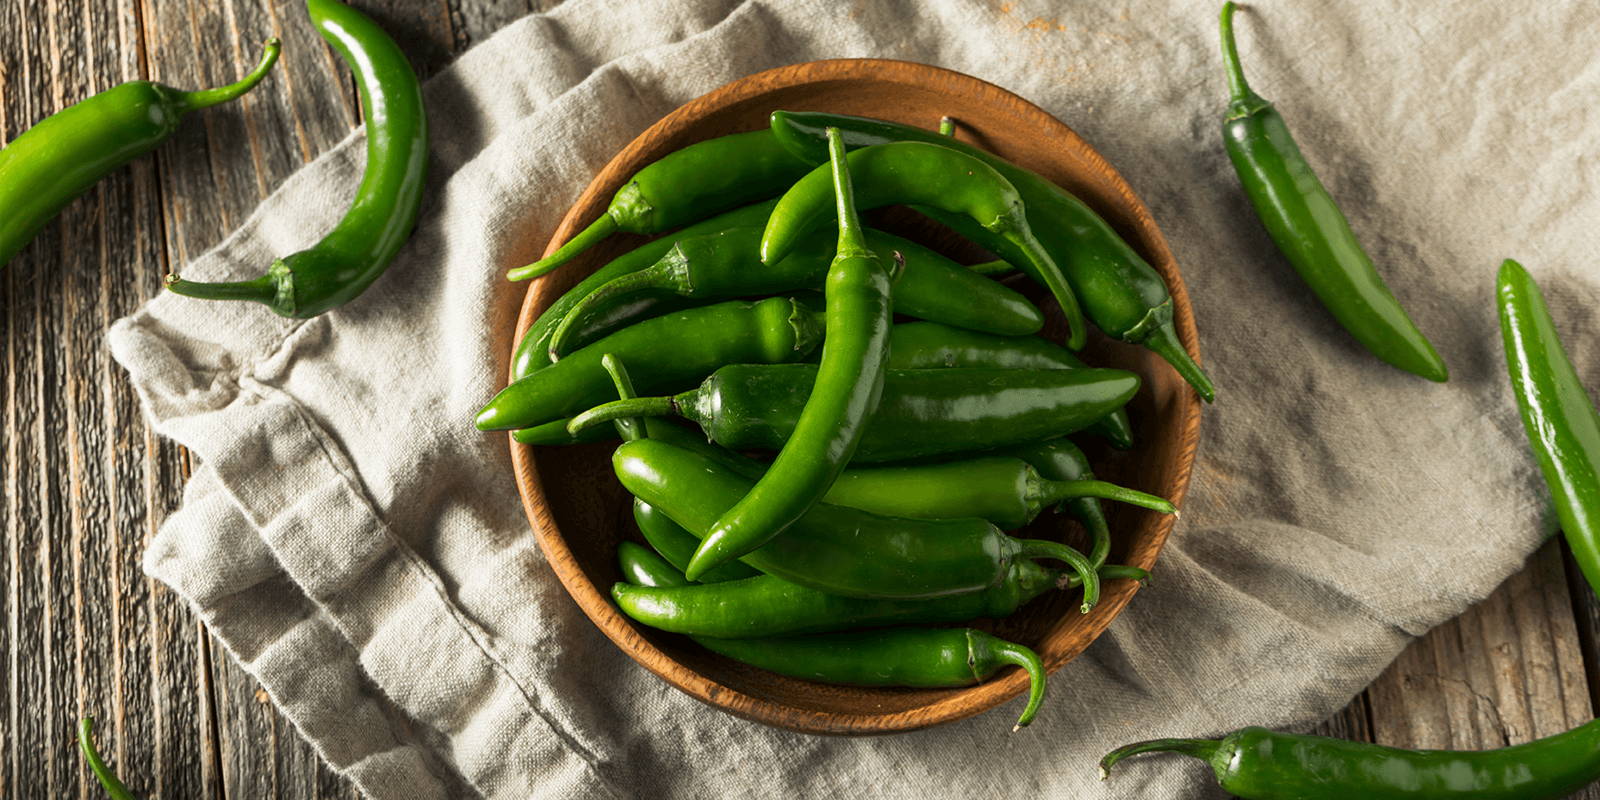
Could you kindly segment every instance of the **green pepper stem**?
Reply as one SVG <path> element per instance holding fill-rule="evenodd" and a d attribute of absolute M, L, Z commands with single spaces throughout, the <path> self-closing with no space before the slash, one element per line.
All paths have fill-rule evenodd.
<path fill-rule="evenodd" d="M 1250 88 L 1244 76 L 1238 55 L 1232 20 L 1236 5 L 1230 0 L 1222 6 L 1220 18 L 1220 31 L 1222 42 L 1223 54 L 1230 94 L 1229 119 L 1243 117 L 1270 105 Z"/>
<path fill-rule="evenodd" d="M 1082 553 L 1071 547 L 1062 543 L 1037 539 L 1023 539 L 1019 542 L 1022 546 L 1019 556 L 1027 558 L 1048 558 L 1062 561 L 1071 567 L 1082 583 L 1084 595 L 1080 609 L 1081 613 L 1087 614 L 1099 600 L 1100 592 L 1100 580 L 1097 570 Z"/>
<path fill-rule="evenodd" d="M 1026 671 L 1030 680 L 1028 702 L 1013 728 L 1013 733 L 1032 722 L 1044 699 L 1046 690 L 1046 672 L 1038 655 L 1030 648 L 1010 642 L 996 639 L 990 646 L 992 652 L 998 661 L 1015 665 Z"/>
<path fill-rule="evenodd" d="M 1098 568 L 1102 569 L 1109 555 L 1111 540 L 1109 528 L 1103 513 L 1099 514 L 1085 514 L 1080 520 L 1089 533 L 1090 539 L 1090 549 L 1088 556 L 1091 564 Z"/>
<path fill-rule="evenodd" d="M 1147 570 L 1127 565 L 1107 565 L 1098 566 L 1097 573 L 1103 585 L 1107 580 L 1134 580 L 1144 583 L 1148 583 L 1150 574 Z M 1061 575 L 1056 584 L 1057 589 L 1075 588 L 1081 585 L 1081 577 L 1075 573 Z"/>
<path fill-rule="evenodd" d="M 593 426 L 627 417 L 674 415 L 678 412 L 676 398 L 669 396 L 637 397 L 609 402 L 592 408 L 573 417 L 567 424 L 567 433 L 574 435 Z"/>
<path fill-rule="evenodd" d="M 942 136 L 950 137 L 954 135 L 956 124 L 955 120 L 948 116 L 943 116 L 940 121 L 938 128 L 938 133 Z"/>
<path fill-rule="evenodd" d="M 618 225 L 613 217 L 607 212 L 597 219 L 548 256 L 525 266 L 512 269 L 507 272 L 507 279 L 513 281 L 520 281 L 541 276 L 562 266 L 575 258 L 590 247 L 617 231 Z"/>
<path fill-rule="evenodd" d="M 617 390 L 619 400 L 631 400 L 637 397 L 628 372 L 620 360 L 609 352 L 602 355 L 602 365 L 610 375 Z M 645 437 L 644 421 L 638 417 L 619 417 L 613 421 L 623 442 L 631 442 Z"/>
<path fill-rule="evenodd" d="M 1208 760 L 1214 755 L 1221 742 L 1217 740 L 1193 739 L 1158 739 L 1130 744 L 1109 752 L 1100 762 L 1099 767 L 1100 780 L 1106 780 L 1110 773 L 1110 769 L 1119 761 L 1129 756 L 1150 752 L 1177 752 L 1197 758 Z"/>
<path fill-rule="evenodd" d="M 1124 503 L 1168 514 L 1174 513 L 1177 509 L 1167 500 L 1155 495 L 1099 480 L 1054 481 L 1041 479 L 1039 485 L 1041 490 L 1040 507 L 1049 506 L 1067 499 L 1089 497 Z"/>
<path fill-rule="evenodd" d="M 875 253 L 867 246 L 855 205 L 853 189 L 844 141 L 839 129 L 830 127 L 826 130 L 836 202 L 838 229 L 837 257 L 857 256 Z"/>
<path fill-rule="evenodd" d="M 1207 404 L 1215 401 L 1215 387 L 1205 372 L 1192 358 L 1179 341 L 1171 323 L 1167 322 L 1152 329 L 1142 343 L 1146 347 L 1167 361 L 1196 391 Z"/>
<path fill-rule="evenodd" d="M 995 260 L 969 265 L 967 269 L 976 274 L 990 277 L 1008 275 L 1017 272 L 1016 268 L 1008 262 L 1002 259 Z"/>
<path fill-rule="evenodd" d="M 91 770 L 112 800 L 137 800 L 136 796 L 126 787 L 102 759 L 93 743 L 93 717 L 86 717 L 79 721 L 78 739 L 81 750 Z"/>
<path fill-rule="evenodd" d="M 180 113 L 186 113 L 223 103 L 237 98 L 250 90 L 263 79 L 277 61 L 281 50 L 281 42 L 276 36 L 265 40 L 263 55 L 256 67 L 235 83 L 219 87 L 193 91 L 180 91 L 175 93 L 176 104 Z"/>
<path fill-rule="evenodd" d="M 249 300 L 274 305 L 278 294 L 278 282 L 273 272 L 254 279 L 230 282 L 201 282 L 184 280 L 176 273 L 167 274 L 164 288 L 177 294 L 203 299 L 216 300 Z"/>
<path fill-rule="evenodd" d="M 604 308 L 617 298 L 652 289 L 670 289 L 664 273 L 656 268 L 662 263 L 658 263 L 642 270 L 622 275 L 600 286 L 577 302 L 568 310 L 550 336 L 547 343 L 548 357 L 552 363 L 556 362 L 568 351 L 567 340 L 578 332 L 580 324 L 588 319 L 593 311 Z"/>

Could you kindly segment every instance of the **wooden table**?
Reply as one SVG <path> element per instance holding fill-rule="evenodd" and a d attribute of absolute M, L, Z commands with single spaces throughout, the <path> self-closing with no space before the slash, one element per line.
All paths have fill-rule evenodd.
<path fill-rule="evenodd" d="M 141 573 L 140 558 L 163 517 L 178 506 L 190 465 L 187 453 L 148 430 L 126 376 L 110 359 L 102 338 L 108 325 L 156 293 L 162 275 L 217 243 L 290 173 L 345 136 L 360 117 L 350 78 L 304 22 L 304 8 L 294 0 L 0 0 L 0 140 L 8 141 L 49 112 L 129 79 L 149 78 L 189 89 L 229 82 L 256 61 L 263 38 L 279 35 L 286 45 L 277 73 L 241 102 L 192 117 L 157 154 L 115 173 L 74 204 L 0 275 L 0 534 L 5 623 L 1 628 L 0 797 L 102 797 L 76 754 L 72 731 L 80 715 L 98 716 L 103 749 L 139 792 L 162 798 L 355 798 L 354 788 L 322 766 L 253 680 L 234 664 L 174 595 Z M 1558 542 L 1549 544 L 1487 601 L 1417 642 L 1345 710 L 1321 726 L 1326 733 L 1405 746 L 1484 748 L 1520 742 L 1569 728 L 1592 717 L 1600 613 Z M 395 34 L 425 77 L 506 22 L 560 0 L 360 0 L 356 3 Z"/>

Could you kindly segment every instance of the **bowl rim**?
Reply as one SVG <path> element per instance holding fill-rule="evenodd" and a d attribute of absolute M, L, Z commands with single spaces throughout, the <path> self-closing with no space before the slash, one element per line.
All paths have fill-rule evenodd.
<path fill-rule="evenodd" d="M 672 686 L 705 703 L 742 718 L 801 732 L 835 735 L 872 735 L 910 731 L 977 715 L 1024 693 L 1028 677 L 1019 671 L 973 686 L 949 690 L 947 696 L 922 706 L 892 714 L 846 713 L 802 708 L 747 694 L 694 671 L 644 637 L 610 600 L 609 593 L 588 580 L 557 526 L 534 461 L 532 448 L 508 436 L 514 473 L 526 515 L 547 563 L 586 616 L 627 655 Z M 1033 103 L 997 85 L 957 71 L 916 62 L 871 58 L 847 58 L 802 62 L 757 72 L 731 81 L 680 106 L 639 134 L 601 169 L 569 207 L 543 252 L 548 255 L 589 222 L 575 213 L 611 190 L 603 179 L 663 135 L 674 133 L 710 112 L 772 91 L 812 83 L 836 83 L 862 79 L 943 89 L 1002 106 L 1035 124 L 1107 177 L 1151 251 L 1151 264 L 1165 279 L 1172 299 L 1173 319 L 1180 342 L 1197 363 L 1201 363 L 1196 325 L 1184 281 L 1165 239 L 1149 211 L 1119 172 L 1073 129 Z M 1180 391 L 1177 407 L 1179 436 L 1175 482 L 1168 499 L 1181 508 L 1190 481 L 1198 442 L 1201 403 L 1194 391 Z M 1136 582 L 1124 581 L 1109 586 L 1092 616 L 1082 647 L 1050 658 L 1045 667 L 1052 673 L 1091 645 L 1119 615 L 1139 588 Z M 512 354 L 553 291 L 551 281 L 533 280 L 526 291 L 511 344 Z M 1176 515 L 1160 517 L 1140 567 L 1151 569 L 1175 526 Z"/>

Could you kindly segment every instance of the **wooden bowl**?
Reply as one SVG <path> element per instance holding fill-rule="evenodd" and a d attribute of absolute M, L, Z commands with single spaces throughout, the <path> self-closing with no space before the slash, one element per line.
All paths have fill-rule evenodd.
<path fill-rule="evenodd" d="M 877 117 L 932 128 L 947 114 L 959 121 L 959 135 L 1061 184 L 1099 211 L 1164 275 L 1173 296 L 1177 331 L 1185 347 L 1198 359 L 1197 332 L 1178 267 L 1150 214 L 1115 170 L 1070 128 L 1016 95 L 967 75 L 920 64 L 888 60 L 850 59 L 806 63 L 769 70 L 730 83 L 679 108 L 638 136 L 595 177 L 564 218 L 545 252 L 550 252 L 603 212 L 613 193 L 638 169 L 678 148 L 716 136 L 764 128 L 773 109 L 822 110 Z M 1027 681 L 1019 670 L 1008 670 L 987 683 L 962 689 L 926 690 L 839 687 L 801 681 L 744 666 L 704 650 L 688 639 L 635 624 L 612 605 L 608 590 L 620 577 L 614 549 L 621 538 L 637 538 L 627 496 L 610 471 L 611 445 L 535 448 L 511 442 L 516 481 L 541 549 L 569 593 L 606 636 L 641 665 L 695 698 L 744 718 L 799 731 L 827 734 L 878 734 L 915 729 L 972 716 L 1024 693 Z M 1139 443 L 1133 452 L 1119 453 L 1089 445 L 1098 476 L 1183 501 L 1198 438 L 1200 400 L 1164 362 L 1144 349 L 1093 336 L 1084 356 L 1092 363 L 1136 371 L 1145 383 L 1130 409 Z M 1050 592 L 1004 620 L 973 624 L 1035 648 L 1052 671 L 1079 654 L 1107 627 L 1138 589 L 1129 581 L 1115 581 L 1091 615 L 1076 613 L 1076 593 Z M 1152 568 L 1175 520 L 1115 503 L 1106 505 L 1115 540 L 1111 561 Z M 520 340 L 535 318 L 581 278 L 644 239 L 616 235 L 569 265 L 533 283 L 527 292 L 513 342 Z M 959 257 L 977 258 L 978 251 L 909 214 L 890 214 L 874 223 L 905 232 Z M 1047 513 L 1034 523 L 1034 536 L 1061 537 L 1066 518 Z"/>

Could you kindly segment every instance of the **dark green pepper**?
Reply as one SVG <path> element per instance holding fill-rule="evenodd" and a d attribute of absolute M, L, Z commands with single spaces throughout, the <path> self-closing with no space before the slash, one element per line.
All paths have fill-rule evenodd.
<path fill-rule="evenodd" d="M 728 363 L 790 361 L 806 357 L 822 338 L 820 327 L 812 323 L 815 315 L 786 298 L 771 298 L 753 303 L 733 301 L 652 318 L 616 332 L 504 388 L 480 411 L 475 423 L 480 430 L 503 430 L 537 426 L 616 396 L 600 361 L 602 354 L 611 353 L 633 366 L 634 377 L 646 391 L 691 382 Z"/>
<path fill-rule="evenodd" d="M 821 289 L 836 247 L 829 237 L 813 235 L 777 264 L 761 265 L 757 252 L 763 228 L 742 227 L 695 236 L 681 236 L 658 262 L 640 271 L 624 274 L 597 288 L 568 312 L 548 341 L 552 361 L 569 350 L 570 340 L 591 327 L 591 318 L 609 319 L 618 301 L 662 293 L 707 300 L 787 293 L 807 289 Z M 890 234 L 869 229 L 865 231 L 866 245 L 887 263 L 898 252 L 906 265 L 894 287 L 893 308 L 896 313 L 992 333 L 1019 336 L 1036 332 L 1044 325 L 1042 313 L 1020 294 L 963 267 L 918 244 Z"/>
<path fill-rule="evenodd" d="M 1080 448 L 1065 438 L 1056 438 L 1045 442 L 1022 445 L 1004 450 L 1005 454 L 1021 459 L 1029 464 L 1044 478 L 1055 481 L 1095 480 L 1087 458 Z M 1088 555 L 1092 564 L 1099 567 L 1107 562 L 1110 546 L 1109 526 L 1098 499 L 1090 497 L 1068 499 L 1059 507 L 1081 523 L 1089 534 L 1091 545 Z"/>
<path fill-rule="evenodd" d="M 652 548 L 680 572 L 685 568 L 699 544 L 699 540 L 653 506 L 635 497 L 632 505 L 635 522 L 642 535 Z M 737 560 L 710 571 L 700 579 L 704 583 L 715 583 L 754 577 L 760 572 Z"/>
<path fill-rule="evenodd" d="M 1137 375 L 1119 370 L 1091 368 L 1079 370 L 889 370 L 878 411 L 869 423 L 853 460 L 863 463 L 880 463 L 1024 445 L 1079 431 L 1125 404 L 1139 388 Z M 734 365 L 719 368 L 699 387 L 677 395 L 608 402 L 574 417 L 568 429 L 575 433 L 621 416 L 680 415 L 700 425 L 710 439 L 732 450 L 778 450 L 793 431 L 804 399 L 818 371 L 809 364 L 763 365 Z"/>
<path fill-rule="evenodd" d="M 281 48 L 278 38 L 267 39 L 261 61 L 249 74 L 234 84 L 206 90 L 184 91 L 149 81 L 129 81 L 73 104 L 38 122 L 0 150 L 0 268 L 4 265 L 70 202 L 111 171 L 151 151 L 172 136 L 185 114 L 238 98 L 260 82 L 276 62 Z"/>
<path fill-rule="evenodd" d="M 564 264 L 617 231 L 652 234 L 677 228 L 731 208 L 776 196 L 811 169 L 809 165 L 787 152 L 766 129 L 705 140 L 669 154 L 638 171 L 614 196 L 606 212 L 546 258 L 508 272 L 510 281 L 538 277 Z"/>

